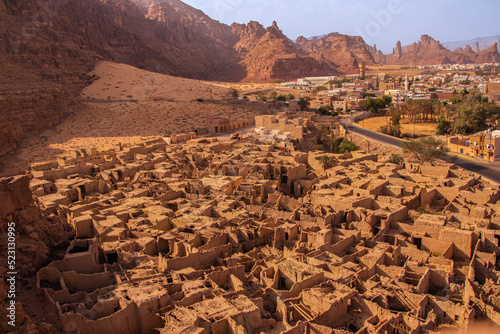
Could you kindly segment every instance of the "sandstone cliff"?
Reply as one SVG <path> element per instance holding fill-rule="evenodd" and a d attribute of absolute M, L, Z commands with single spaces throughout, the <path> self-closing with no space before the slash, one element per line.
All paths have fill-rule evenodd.
<path fill-rule="evenodd" d="M 346 73 L 359 72 L 359 63 L 371 64 L 375 63 L 374 58 L 362 38 L 357 36 L 349 36 L 336 33 L 333 33 L 315 40 L 309 40 L 303 37 L 299 37 L 296 43 L 298 47 L 319 61 L 324 60 L 328 61 L 331 66 L 337 68 L 339 72 Z"/>
<path fill-rule="evenodd" d="M 248 26 L 237 25 L 233 25 L 233 31 L 243 37 L 236 46 L 243 58 L 243 63 L 247 71 L 247 75 L 244 81 L 270 81 L 274 79 L 282 79 L 289 80 L 303 76 L 312 75 L 323 75 L 337 72 L 325 62 L 318 61 L 306 53 L 296 48 L 293 42 L 283 34 L 274 21 L 273 25 L 264 30 L 262 26 L 251 22 Z"/>
<path fill-rule="evenodd" d="M 37 206 L 33 203 L 32 193 L 29 188 L 29 180 L 27 176 L 17 176 L 13 177 L 0 179 L 0 232 L 7 232 L 7 223 L 15 222 L 16 240 L 16 271 L 21 275 L 26 275 L 34 272 L 43 265 L 48 258 L 52 247 L 58 247 L 62 245 L 66 245 L 69 241 L 67 233 L 64 231 L 62 222 L 60 218 L 54 214 L 48 215 L 43 214 Z M 0 242 L 0 249 L 1 253 L 6 255 L 7 242 Z M 6 258 L 4 256 L 1 264 L 2 269 L 6 267 Z"/>
<path fill-rule="evenodd" d="M 410 65 L 424 65 L 447 64 L 487 63 L 491 62 L 494 56 L 498 60 L 498 53 L 496 44 L 487 49 L 480 52 L 474 51 L 472 47 L 468 45 L 463 49 L 459 48 L 452 52 L 444 47 L 440 42 L 427 35 L 423 35 L 418 43 L 414 43 L 410 45 L 402 47 L 399 41 L 391 54 L 384 55 L 379 51 L 372 47 L 370 51 L 378 63 L 383 64 Z"/>

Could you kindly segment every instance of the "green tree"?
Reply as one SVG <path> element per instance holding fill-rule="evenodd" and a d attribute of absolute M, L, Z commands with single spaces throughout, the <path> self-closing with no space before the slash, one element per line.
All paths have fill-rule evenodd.
<path fill-rule="evenodd" d="M 401 137 L 402 128 L 401 121 L 402 118 L 400 114 L 393 114 L 391 117 L 388 130 L 388 134 L 393 136 L 396 137 Z"/>
<path fill-rule="evenodd" d="M 392 154 L 390 158 L 388 159 L 388 163 L 391 163 L 399 165 L 403 164 L 404 160 L 405 159 L 401 156 L 397 154 Z"/>
<path fill-rule="evenodd" d="M 321 114 L 326 115 L 328 111 L 328 109 L 324 107 L 319 107 L 318 110 Z"/>
<path fill-rule="evenodd" d="M 488 103 L 484 100 L 479 91 L 473 90 L 465 96 L 463 101 L 459 103 L 455 110 L 459 114 L 456 119 L 454 128 L 455 132 L 462 134 L 470 134 L 482 131 L 488 128 L 487 120 L 490 115 L 489 109 L 491 108 Z"/>
<path fill-rule="evenodd" d="M 327 90 L 327 87 L 323 86 L 317 86 L 314 90 L 314 92 L 318 93 L 318 92 Z"/>
<path fill-rule="evenodd" d="M 431 163 L 440 156 L 449 151 L 444 141 L 440 139 L 432 137 L 425 137 L 414 140 L 403 142 L 403 148 L 404 152 L 411 154 L 415 158 L 422 164 L 427 163 Z"/>
<path fill-rule="evenodd" d="M 372 98 L 368 100 L 365 104 L 365 109 L 368 111 L 376 113 L 380 111 L 382 109 L 386 107 L 391 103 L 392 103 L 392 98 L 389 96 L 385 96 L 382 98 Z"/>
<path fill-rule="evenodd" d="M 294 95 L 290 93 L 289 95 L 288 93 L 287 100 L 294 100 L 295 98 L 295 96 Z"/>
<path fill-rule="evenodd" d="M 341 137 L 336 138 L 332 136 L 331 143 L 331 150 L 333 153 L 340 154 L 347 153 L 358 150 L 360 148 L 359 147 L 349 140 L 345 138 Z"/>
<path fill-rule="evenodd" d="M 344 139 L 341 144 L 340 147 L 342 153 L 346 153 L 358 150 L 359 148 L 356 144 L 346 139 Z"/>
<path fill-rule="evenodd" d="M 232 93 L 232 97 L 237 98 L 239 97 L 239 94 L 238 90 L 234 89 L 233 88 L 231 95 Z"/>
<path fill-rule="evenodd" d="M 442 113 L 438 119 L 436 129 L 436 134 L 438 135 L 442 135 L 449 134 L 452 128 L 450 122 L 446 120 L 446 118 Z"/>
<path fill-rule="evenodd" d="M 281 94 L 277 96 L 276 99 L 276 100 L 281 101 L 287 101 L 287 97 L 288 96 L 284 95 Z"/>
<path fill-rule="evenodd" d="M 269 98 L 272 99 L 277 99 L 278 95 L 279 94 L 275 91 L 273 91 L 269 94 Z"/>
<path fill-rule="evenodd" d="M 298 104 L 300 108 L 301 111 L 305 110 L 309 107 L 310 103 L 309 101 L 304 98 L 300 98 L 298 102 Z"/>
<path fill-rule="evenodd" d="M 389 106 L 392 102 L 392 97 L 387 95 L 384 95 L 382 98 L 383 102 L 384 100 L 385 106 L 383 107 L 385 107 Z"/>
<path fill-rule="evenodd" d="M 325 172 L 330 166 L 332 162 L 332 158 L 331 157 L 327 155 L 324 155 L 319 158 L 319 159 L 322 165 Z"/>
<path fill-rule="evenodd" d="M 494 103 L 489 103 L 486 105 L 486 109 L 488 114 L 489 119 L 493 122 L 495 122 L 500 119 L 500 106 Z"/>

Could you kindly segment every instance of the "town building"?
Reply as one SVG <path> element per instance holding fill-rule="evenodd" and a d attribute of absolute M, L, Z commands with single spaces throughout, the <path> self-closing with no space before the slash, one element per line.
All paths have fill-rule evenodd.
<path fill-rule="evenodd" d="M 500 130 L 491 131 L 487 130 L 470 136 L 452 136 L 448 140 L 449 151 L 483 159 L 490 161 L 494 161 L 495 159 L 500 158 Z"/>

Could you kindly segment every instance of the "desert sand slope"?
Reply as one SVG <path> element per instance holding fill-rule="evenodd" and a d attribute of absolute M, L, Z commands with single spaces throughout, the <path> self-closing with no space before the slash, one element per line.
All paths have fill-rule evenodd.
<path fill-rule="evenodd" d="M 97 79 L 90 85 L 84 88 L 79 97 L 84 102 L 82 107 L 62 123 L 45 131 L 41 135 L 25 140 L 16 154 L 3 162 L 5 166 L 2 172 L 4 174 L 27 167 L 30 162 L 39 162 L 49 160 L 68 153 L 68 151 L 83 148 L 88 149 L 94 147 L 101 149 L 111 148 L 118 143 L 132 144 L 146 137 L 153 137 L 165 134 L 192 131 L 200 127 L 205 127 L 205 115 L 229 116 L 233 119 L 253 119 L 261 110 L 250 108 L 240 108 L 218 103 L 225 102 L 231 95 L 230 83 L 226 84 L 219 83 L 215 84 L 154 73 L 146 71 L 127 65 L 108 62 L 98 63 L 91 75 L 96 75 Z M 205 102 L 201 103 L 195 100 L 202 97 Z"/>

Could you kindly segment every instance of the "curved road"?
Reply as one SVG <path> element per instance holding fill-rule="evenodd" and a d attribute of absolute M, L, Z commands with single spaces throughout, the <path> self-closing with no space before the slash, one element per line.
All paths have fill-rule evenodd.
<path fill-rule="evenodd" d="M 460 157 L 456 155 L 446 154 L 440 157 L 441 160 L 449 163 L 453 163 L 462 168 L 475 173 L 500 185 L 500 165 L 491 164 Z M 402 146 L 403 140 L 389 136 L 357 126 L 356 124 L 351 124 L 344 118 L 339 120 L 339 122 L 350 131 L 371 139 L 387 144 L 401 148 Z"/>

